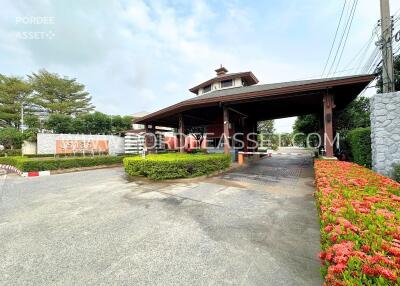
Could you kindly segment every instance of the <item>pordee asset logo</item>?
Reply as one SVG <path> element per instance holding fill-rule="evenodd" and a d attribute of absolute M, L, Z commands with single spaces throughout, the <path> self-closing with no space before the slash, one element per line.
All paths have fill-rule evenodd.
<path fill-rule="evenodd" d="M 15 21 L 18 28 L 24 27 L 24 29 L 17 29 L 21 31 L 16 32 L 16 38 L 23 40 L 51 40 L 57 35 L 50 29 L 45 28 L 55 24 L 55 17 L 47 16 L 25 16 L 23 17 L 16 17 Z"/>

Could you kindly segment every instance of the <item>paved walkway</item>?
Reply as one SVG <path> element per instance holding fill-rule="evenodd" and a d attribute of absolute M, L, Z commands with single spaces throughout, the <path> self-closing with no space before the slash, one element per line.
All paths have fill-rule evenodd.
<path fill-rule="evenodd" d="M 0 202 L 0 284 L 19 284 L 42 285 L 54 284 L 95 285 L 118 285 L 122 284 L 149 285 L 322 285 L 317 257 L 319 249 L 319 226 L 313 197 L 312 172 L 310 157 L 268 157 L 253 165 L 215 178 L 157 183 L 141 180 L 128 181 L 120 168 L 66 174 L 35 178 L 8 177 Z"/>

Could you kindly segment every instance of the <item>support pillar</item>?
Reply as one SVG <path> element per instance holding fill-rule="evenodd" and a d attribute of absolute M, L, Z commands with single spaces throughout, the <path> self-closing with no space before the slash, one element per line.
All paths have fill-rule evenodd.
<path fill-rule="evenodd" d="M 248 122 L 248 118 L 244 118 L 243 121 L 243 143 L 244 141 L 243 151 L 246 152 L 248 151 L 248 135 L 249 131 Z"/>
<path fill-rule="evenodd" d="M 154 152 L 155 150 L 155 139 L 156 141 L 155 134 L 155 127 L 152 125 L 151 129 L 147 123 L 145 126 L 144 149 L 149 152 Z"/>
<path fill-rule="evenodd" d="M 179 149 L 180 153 L 184 153 L 185 142 L 184 129 L 184 124 L 183 115 L 181 114 L 179 114 L 179 130 L 178 128 L 179 136 Z"/>
<path fill-rule="evenodd" d="M 224 143 L 224 153 L 226 154 L 230 154 L 229 137 L 229 110 L 225 107 L 223 107 L 223 125 Z"/>
<path fill-rule="evenodd" d="M 324 95 L 323 99 L 323 103 L 324 125 L 324 146 L 326 154 L 326 157 L 334 157 L 333 146 L 333 123 L 332 125 L 333 117 L 333 113 L 332 111 L 335 106 L 334 105 L 334 101 L 332 93 L 328 93 Z"/>

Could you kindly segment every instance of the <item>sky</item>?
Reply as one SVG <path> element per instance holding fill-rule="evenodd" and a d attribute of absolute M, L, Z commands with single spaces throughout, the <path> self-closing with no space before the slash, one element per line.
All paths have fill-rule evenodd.
<path fill-rule="evenodd" d="M 151 112 L 194 96 L 187 89 L 214 76 L 214 69 L 222 64 L 231 72 L 252 71 L 262 83 L 270 83 L 320 77 L 329 52 L 344 0 L 312 0 L 228 1 L 191 1 L 175 0 L 171 1 L 117 0 L 80 1 L 62 0 L 2 0 L 0 14 L 0 74 L 24 76 L 43 68 L 61 75 L 75 78 L 86 86 L 92 97 L 97 110 L 109 114 L 127 115 L 143 111 Z M 378 0 L 359 0 L 343 57 L 337 71 L 346 70 L 334 76 L 357 73 L 358 61 L 351 62 L 369 38 L 380 16 Z M 278 132 L 290 132 L 295 118 L 276 120 L 275 126 Z M 392 13 L 400 8 L 400 1 L 391 0 Z M 369 89 L 367 94 L 373 93 L 373 89 Z"/>

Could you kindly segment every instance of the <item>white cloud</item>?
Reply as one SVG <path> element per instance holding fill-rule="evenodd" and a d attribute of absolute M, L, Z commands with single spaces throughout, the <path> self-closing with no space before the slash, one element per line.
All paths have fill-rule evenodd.
<path fill-rule="evenodd" d="M 263 83 L 292 80 L 320 74 L 327 56 L 343 1 L 293 0 L 249 3 L 242 1 L 147 1 L 143 0 L 127 1 L 47 1 L 9 0 L 4 3 L 0 15 L 0 73 L 25 75 L 40 68 L 75 77 L 86 86 L 93 96 L 94 103 L 101 112 L 128 114 L 144 110 L 152 111 L 191 97 L 189 88 L 213 76 L 215 68 L 223 63 L 231 72 L 252 70 Z M 367 38 L 379 15 L 379 7 L 375 0 L 359 0 L 359 6 L 343 60 L 346 64 Z M 23 26 L 15 24 L 15 17 L 23 15 L 55 16 L 54 31 L 56 35 L 55 40 L 34 42 L 15 39 L 15 32 L 24 29 L 50 29 L 49 27 Z M 392 10 L 400 8 L 400 3 L 392 1 Z"/>

